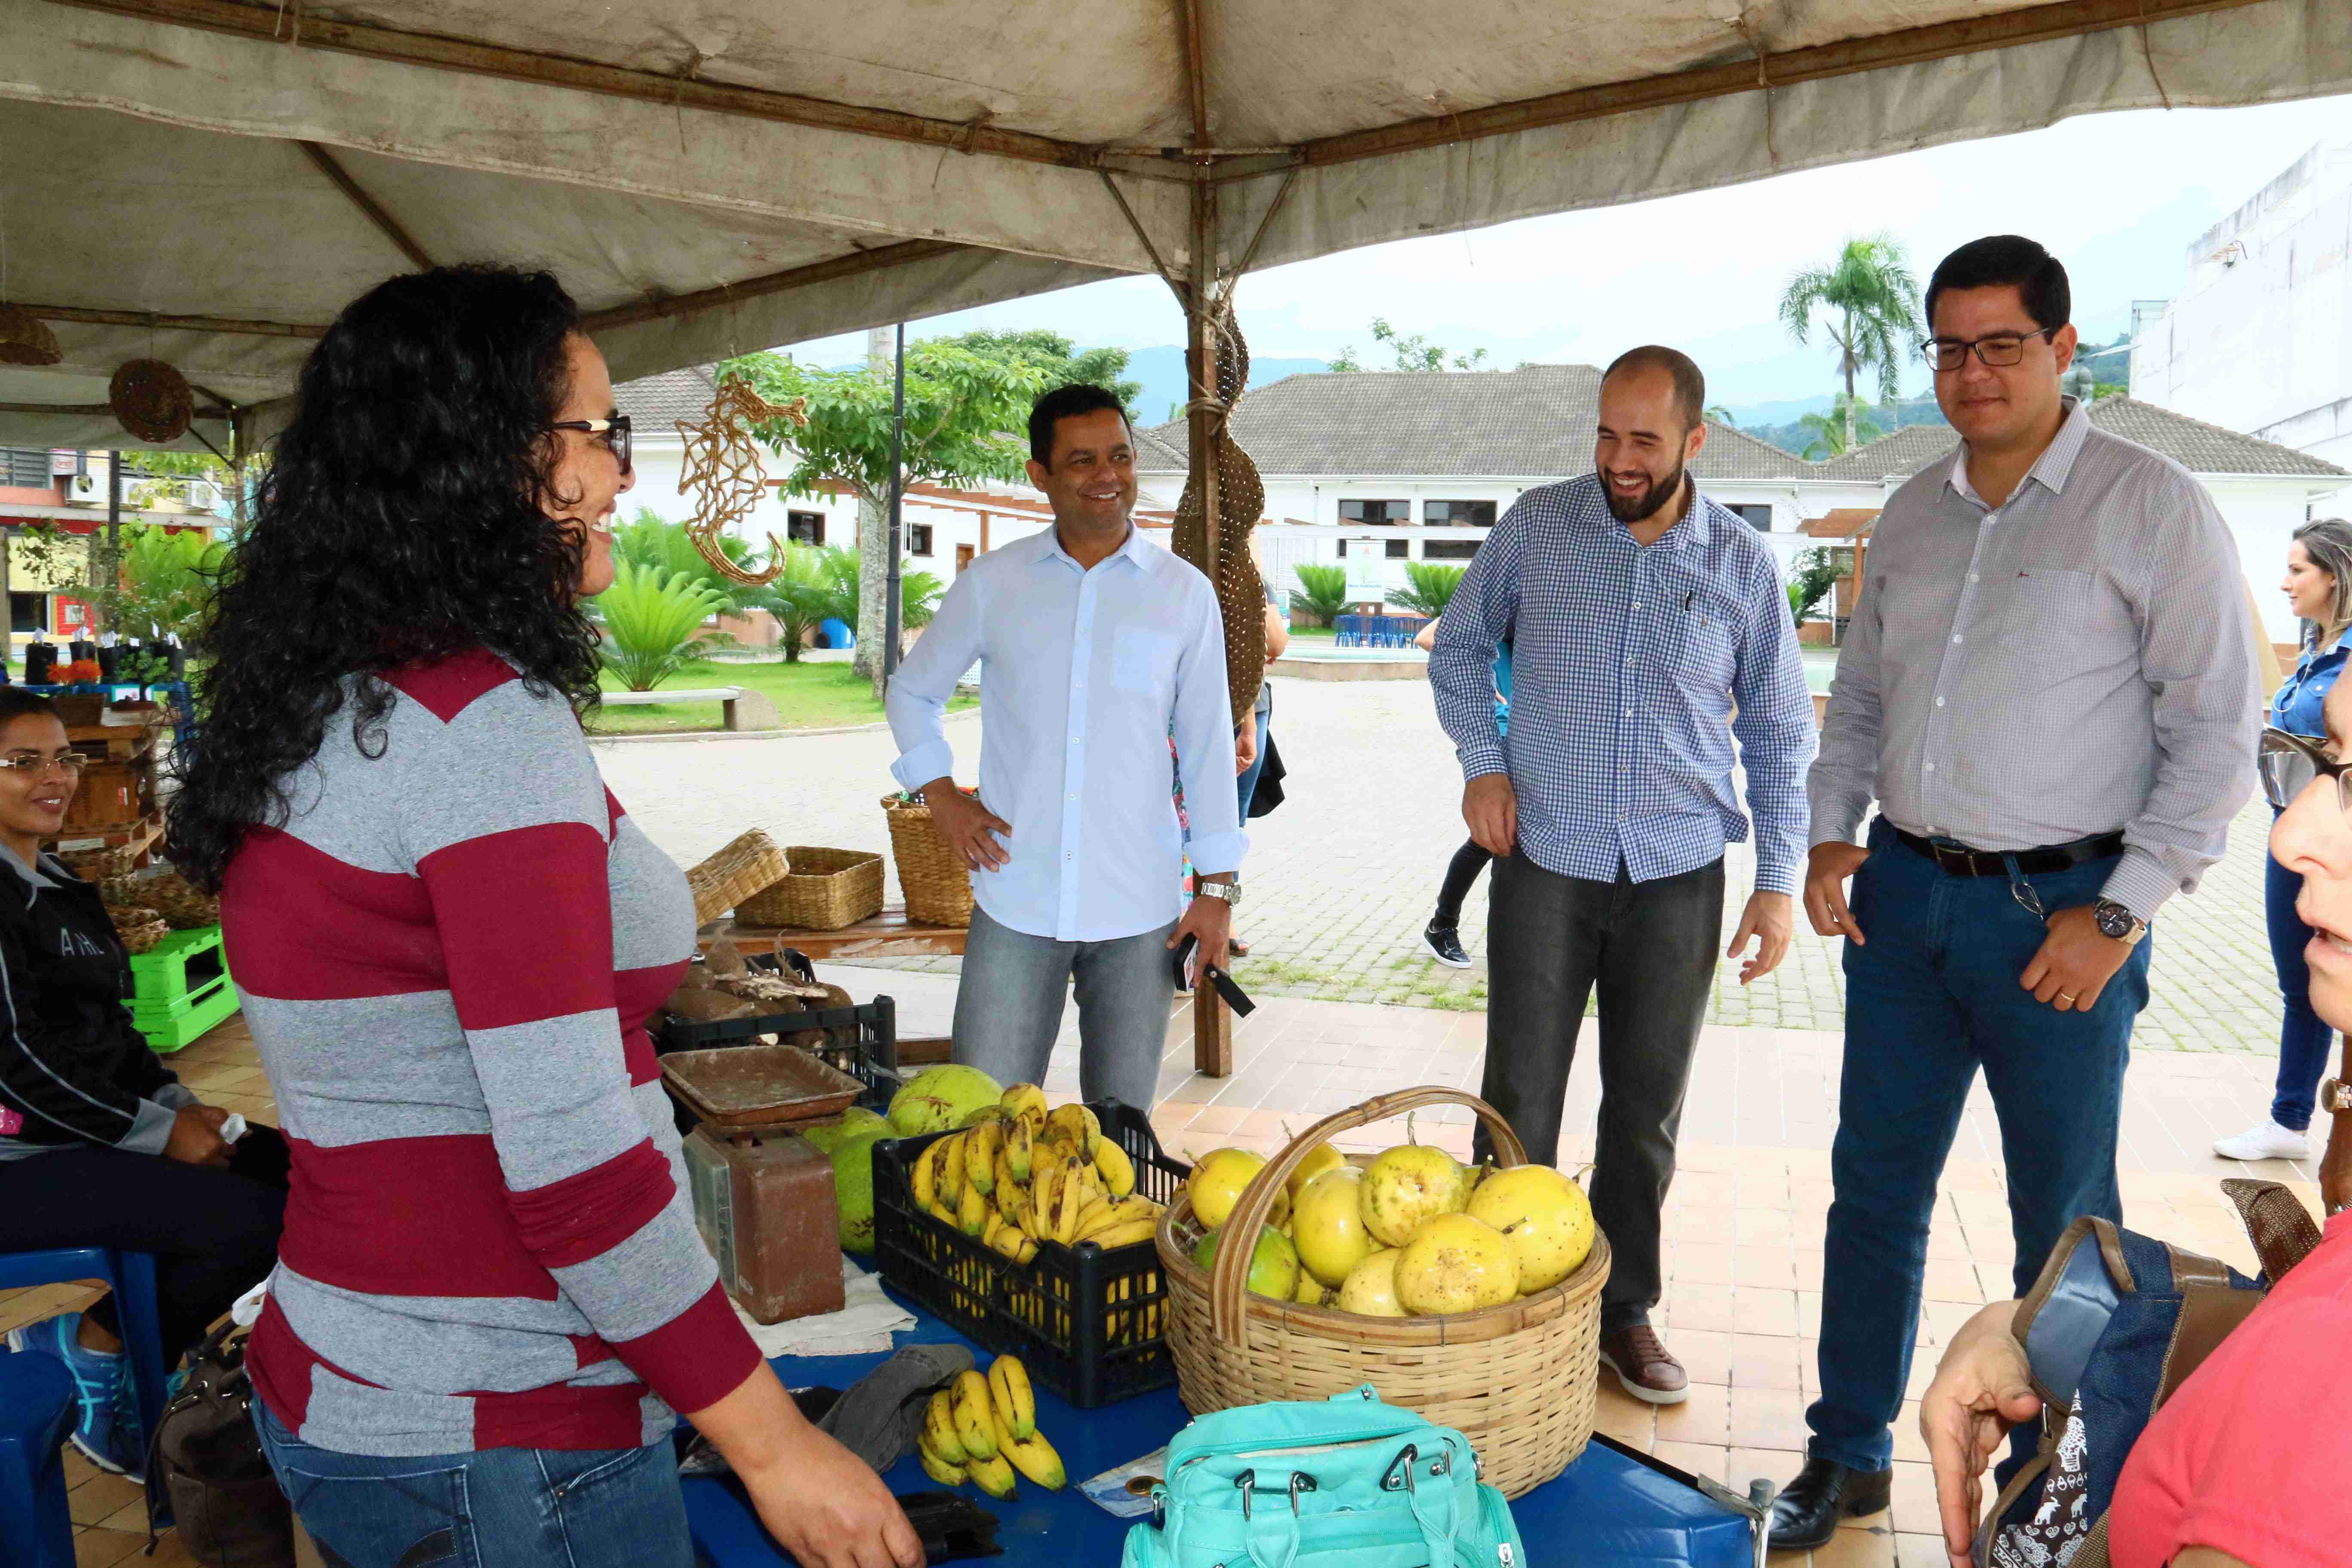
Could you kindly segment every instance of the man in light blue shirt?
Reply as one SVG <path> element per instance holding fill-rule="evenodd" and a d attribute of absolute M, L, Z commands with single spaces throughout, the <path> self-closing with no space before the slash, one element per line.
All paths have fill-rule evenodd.
<path fill-rule="evenodd" d="M 1070 385 L 1045 394 L 1031 415 L 1029 477 L 1054 508 L 1055 527 L 980 557 L 962 574 L 890 685 L 886 710 L 901 754 L 892 770 L 903 787 L 922 794 L 940 834 L 971 868 L 975 901 L 954 1019 L 954 1058 L 1008 1083 L 1043 1079 L 1067 990 L 1074 979 L 1081 1020 L 1081 1092 L 1087 1100 L 1114 1097 L 1148 1112 L 1153 1103 L 1175 978 L 1171 949 L 1195 936 L 1200 965 L 1223 966 L 1245 837 L 1240 827 L 1223 623 L 1212 584 L 1198 569 L 1136 531 L 1132 435 L 1117 397 L 1097 386 Z M 946 703 L 975 658 L 983 666 L 979 795 L 958 791 L 942 721 Z M 1188 851 L 1201 893 L 1185 907 L 1181 877 Z M 1171 794 L 1180 780 L 1192 820 L 1188 846 Z"/>

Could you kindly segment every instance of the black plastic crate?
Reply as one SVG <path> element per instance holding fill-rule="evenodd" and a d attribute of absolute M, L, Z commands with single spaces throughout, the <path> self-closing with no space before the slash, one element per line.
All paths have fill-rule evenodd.
<path fill-rule="evenodd" d="M 904 1080 L 897 1067 L 895 1001 L 887 995 L 851 1007 L 754 1016 L 713 1022 L 688 1021 L 659 1012 L 650 1031 L 657 1058 L 680 1051 L 713 1049 L 780 1041 L 790 1042 L 812 1031 L 822 1031 L 826 1041 L 814 1054 L 866 1086 L 856 1103 L 884 1112 Z M 779 961 L 764 956 L 747 959 L 750 967 L 776 970 Z M 692 1115 L 678 1108 L 681 1134 L 693 1126 Z"/>
<path fill-rule="evenodd" d="M 1016 1263 L 914 1205 L 910 1176 L 916 1159 L 945 1132 L 873 1144 L 877 1241 L 875 1260 L 887 1284 L 919 1303 L 976 1342 L 994 1352 L 1018 1355 L 1035 1382 L 1077 1408 L 1094 1408 L 1171 1385 L 1177 1372 L 1164 1339 L 1167 1286 L 1150 1237 L 1109 1251 L 1086 1241 L 1073 1248 L 1042 1243 L 1029 1264 Z M 1137 1192 L 1164 1204 L 1171 1201 L 1191 1168 L 1164 1153 L 1144 1113 L 1116 1100 L 1094 1103 L 1105 1137 L 1115 1139 L 1136 1165 Z"/>

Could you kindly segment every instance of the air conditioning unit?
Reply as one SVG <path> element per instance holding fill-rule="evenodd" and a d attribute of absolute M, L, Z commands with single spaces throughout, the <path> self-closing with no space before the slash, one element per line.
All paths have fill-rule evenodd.
<path fill-rule="evenodd" d="M 223 503 L 221 488 L 212 481 L 192 479 L 186 485 L 186 504 L 194 510 L 220 510 Z"/>
<path fill-rule="evenodd" d="M 69 477 L 68 490 L 70 499 L 76 501 L 102 502 L 106 500 L 106 487 L 102 475 L 86 472 Z"/>

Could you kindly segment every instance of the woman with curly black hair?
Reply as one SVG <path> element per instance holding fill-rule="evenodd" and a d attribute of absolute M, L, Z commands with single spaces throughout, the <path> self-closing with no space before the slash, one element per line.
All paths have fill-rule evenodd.
<path fill-rule="evenodd" d="M 633 477 L 606 368 L 562 289 L 545 273 L 457 267 L 392 279 L 348 307 L 310 353 L 251 530 L 236 552 L 207 627 L 204 731 L 171 816 L 183 868 L 221 894 L 229 960 L 281 1112 L 294 1167 L 278 1266 L 249 1351 L 264 1447 L 310 1534 L 353 1568 L 433 1559 L 590 1568 L 692 1561 L 667 1433 L 681 1410 L 727 1455 L 770 1528 L 803 1564 L 917 1568 L 920 1543 L 874 1471 L 802 1418 L 729 1307 L 692 1223 L 676 1136 L 644 1026 L 694 952 L 693 908 L 682 876 L 605 792 L 575 715 L 595 701 L 596 637 L 581 606 L 613 581 L 609 521 Z"/>

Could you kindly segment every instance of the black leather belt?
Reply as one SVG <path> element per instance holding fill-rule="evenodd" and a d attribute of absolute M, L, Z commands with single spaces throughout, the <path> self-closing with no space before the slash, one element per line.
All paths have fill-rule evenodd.
<path fill-rule="evenodd" d="M 1893 829 L 1897 841 L 1952 876 L 2008 876 L 2008 860 L 2014 859 L 2021 873 L 2028 875 L 2050 874 L 2063 871 L 2086 862 L 2120 855 L 2126 844 L 2121 830 L 2083 838 L 2065 844 L 2036 847 L 2008 855 L 1973 849 L 1955 843 L 1940 842 L 1898 829 Z"/>

